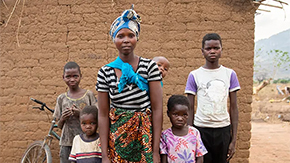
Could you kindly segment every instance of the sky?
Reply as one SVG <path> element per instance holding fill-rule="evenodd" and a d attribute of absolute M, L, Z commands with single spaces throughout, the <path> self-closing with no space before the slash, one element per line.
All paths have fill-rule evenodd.
<path fill-rule="evenodd" d="M 257 12 L 261 14 L 255 14 L 255 41 L 257 41 L 265 38 L 269 38 L 269 37 L 285 30 L 290 29 L 290 0 L 280 0 L 289 4 L 287 5 L 282 4 L 284 9 L 275 8 L 262 5 L 259 6 L 259 9 L 264 9 L 272 11 L 270 12 L 261 11 L 257 10 Z M 262 3 L 266 4 L 270 4 L 278 6 L 281 6 L 281 4 L 272 0 L 267 0 Z"/>

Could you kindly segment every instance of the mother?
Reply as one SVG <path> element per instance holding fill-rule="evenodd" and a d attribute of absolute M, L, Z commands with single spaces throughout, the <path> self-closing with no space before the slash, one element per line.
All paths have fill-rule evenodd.
<path fill-rule="evenodd" d="M 162 124 L 162 91 L 160 81 L 162 80 L 157 65 L 153 61 L 136 55 L 134 52 L 139 36 L 140 30 L 140 16 L 132 9 L 128 9 L 123 12 L 121 16 L 116 19 L 111 26 L 110 34 L 115 45 L 119 53 L 116 60 L 104 66 L 99 70 L 98 75 L 96 89 L 98 93 L 99 121 L 99 127 L 102 152 L 102 162 L 116 162 L 120 163 L 125 162 L 160 162 L 159 147 Z"/>

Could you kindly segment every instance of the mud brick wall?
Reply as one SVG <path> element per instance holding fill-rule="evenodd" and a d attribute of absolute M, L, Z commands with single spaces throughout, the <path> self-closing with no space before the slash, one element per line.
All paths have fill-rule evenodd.
<path fill-rule="evenodd" d="M 136 48 L 136 54 L 147 58 L 162 55 L 168 58 L 171 63 L 170 73 L 164 81 L 164 122 L 163 129 L 170 127 L 170 123 L 166 115 L 166 102 L 171 94 L 183 94 L 188 74 L 191 70 L 195 69 L 205 63 L 200 50 L 202 37 L 209 32 L 218 32 L 223 39 L 223 53 L 220 63 L 235 70 L 238 75 L 242 89 L 238 92 L 239 120 L 237 150 L 232 162 L 248 162 L 251 132 L 251 126 L 250 122 L 253 66 L 254 44 L 254 16 L 255 10 L 250 1 L 238 0 L 223 0 L 219 1 L 213 0 L 148 0 L 144 1 L 136 0 L 28 0 L 23 6 L 23 0 L 17 5 L 8 23 L 9 16 L 16 0 L 2 0 L 0 4 L 1 9 L 0 26 L 0 35 L 1 39 L 0 46 L 0 81 L 0 128 L 0 158 L 1 162 L 19 162 L 23 153 L 28 145 L 34 141 L 42 139 L 47 133 L 52 114 L 31 109 L 33 103 L 28 99 L 32 97 L 43 101 L 53 108 L 58 95 L 66 90 L 66 86 L 62 79 L 62 68 L 67 61 L 76 61 L 81 67 L 83 75 L 81 87 L 95 91 L 97 72 L 101 66 L 116 58 L 118 54 L 108 34 L 111 22 L 133 3 L 142 20 L 140 40 Z M 52 146 L 53 162 L 58 162 L 58 142 L 54 139 Z M 20 17 L 21 19 L 20 27 L 18 27 Z"/>

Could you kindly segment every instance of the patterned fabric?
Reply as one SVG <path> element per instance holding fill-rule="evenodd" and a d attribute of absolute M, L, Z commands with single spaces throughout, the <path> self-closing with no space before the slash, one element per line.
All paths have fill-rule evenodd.
<path fill-rule="evenodd" d="M 101 155 L 101 146 L 99 137 L 98 137 L 94 140 L 88 141 L 84 139 L 83 134 L 75 136 L 72 148 L 69 158 L 69 160 L 72 161 L 79 163 L 100 163 L 102 162 Z"/>
<path fill-rule="evenodd" d="M 204 155 L 208 152 L 207 151 L 201 139 L 201 137 L 199 131 L 195 128 L 191 126 L 188 126 L 188 134 L 184 136 L 178 136 L 174 135 L 171 128 L 168 129 L 162 132 L 161 136 L 160 147 L 160 152 L 161 154 L 165 154 L 167 155 L 167 159 L 169 163 L 195 163 L 196 157 L 199 157 Z"/>
<path fill-rule="evenodd" d="M 197 108 L 194 120 L 194 125 L 200 127 L 204 127 L 215 128 L 224 127 L 230 125 L 230 119 L 227 107 L 227 103 L 229 94 L 229 92 L 238 91 L 240 88 L 239 82 L 236 73 L 231 69 L 227 68 L 223 66 L 218 67 L 220 68 L 214 69 L 206 69 L 201 67 L 193 71 L 189 74 L 185 90 L 185 93 L 192 94 L 197 96 Z"/>
<path fill-rule="evenodd" d="M 119 93 L 123 90 L 127 83 L 128 84 L 136 84 L 142 91 L 145 90 L 148 92 L 149 90 L 148 81 L 141 76 L 140 75 L 137 71 L 137 73 L 134 72 L 133 68 L 129 63 L 125 63 L 121 60 L 119 56 L 118 56 L 116 60 L 106 65 L 109 67 L 116 68 L 120 70 L 121 70 L 122 74 L 120 78 L 119 84 L 118 85 L 118 89 Z"/>
<path fill-rule="evenodd" d="M 58 96 L 53 117 L 57 119 L 58 121 L 61 117 L 62 113 L 66 108 L 70 108 L 74 105 L 81 109 L 88 105 L 93 105 L 96 103 L 96 99 L 92 91 L 88 90 L 86 92 L 81 98 L 75 99 L 68 97 L 67 93 L 64 93 Z M 72 146 L 72 143 L 75 136 L 79 134 L 83 133 L 81 129 L 79 118 L 80 117 L 75 116 L 71 116 L 70 118 L 66 120 L 63 126 L 62 131 L 61 138 L 59 144 L 59 145 L 64 146 Z"/>
<path fill-rule="evenodd" d="M 109 155 L 111 162 L 116 163 L 130 163 L 128 162 L 145 163 L 143 162 L 149 163 L 153 162 L 152 141 L 152 131 L 151 116 L 151 112 L 149 108 L 144 112 L 134 112 L 122 109 L 111 108 L 109 115 L 110 121 L 109 147 Z"/>
<path fill-rule="evenodd" d="M 127 28 L 131 30 L 136 34 L 137 40 L 139 39 L 140 27 L 141 18 L 140 17 L 133 9 L 127 9 L 129 10 L 125 10 L 120 17 L 117 18 L 112 24 L 110 29 L 110 33 L 112 40 L 114 40 L 118 31 L 119 31 L 124 28 Z"/>
<path fill-rule="evenodd" d="M 135 84 L 127 84 L 121 93 L 119 93 L 118 88 L 118 79 L 115 72 L 114 68 L 105 65 L 99 70 L 97 79 L 96 90 L 100 92 L 108 92 L 111 100 L 110 107 L 123 109 L 141 111 L 145 111 L 148 107 L 150 110 L 151 106 L 150 99 L 148 94 L 145 90 L 143 91 Z M 159 71 L 157 66 L 155 62 L 149 59 L 144 58 L 140 57 L 138 65 L 136 72 L 137 73 L 149 82 L 154 81 L 161 81 L 160 71 Z"/>

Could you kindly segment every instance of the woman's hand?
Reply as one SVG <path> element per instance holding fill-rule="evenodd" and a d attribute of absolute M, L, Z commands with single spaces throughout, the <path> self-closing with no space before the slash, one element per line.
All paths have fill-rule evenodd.
<path fill-rule="evenodd" d="M 106 156 L 102 156 L 102 163 L 111 163 L 110 159 Z"/>
<path fill-rule="evenodd" d="M 154 152 L 153 155 L 153 163 L 161 163 L 160 155 L 159 152 Z"/>

